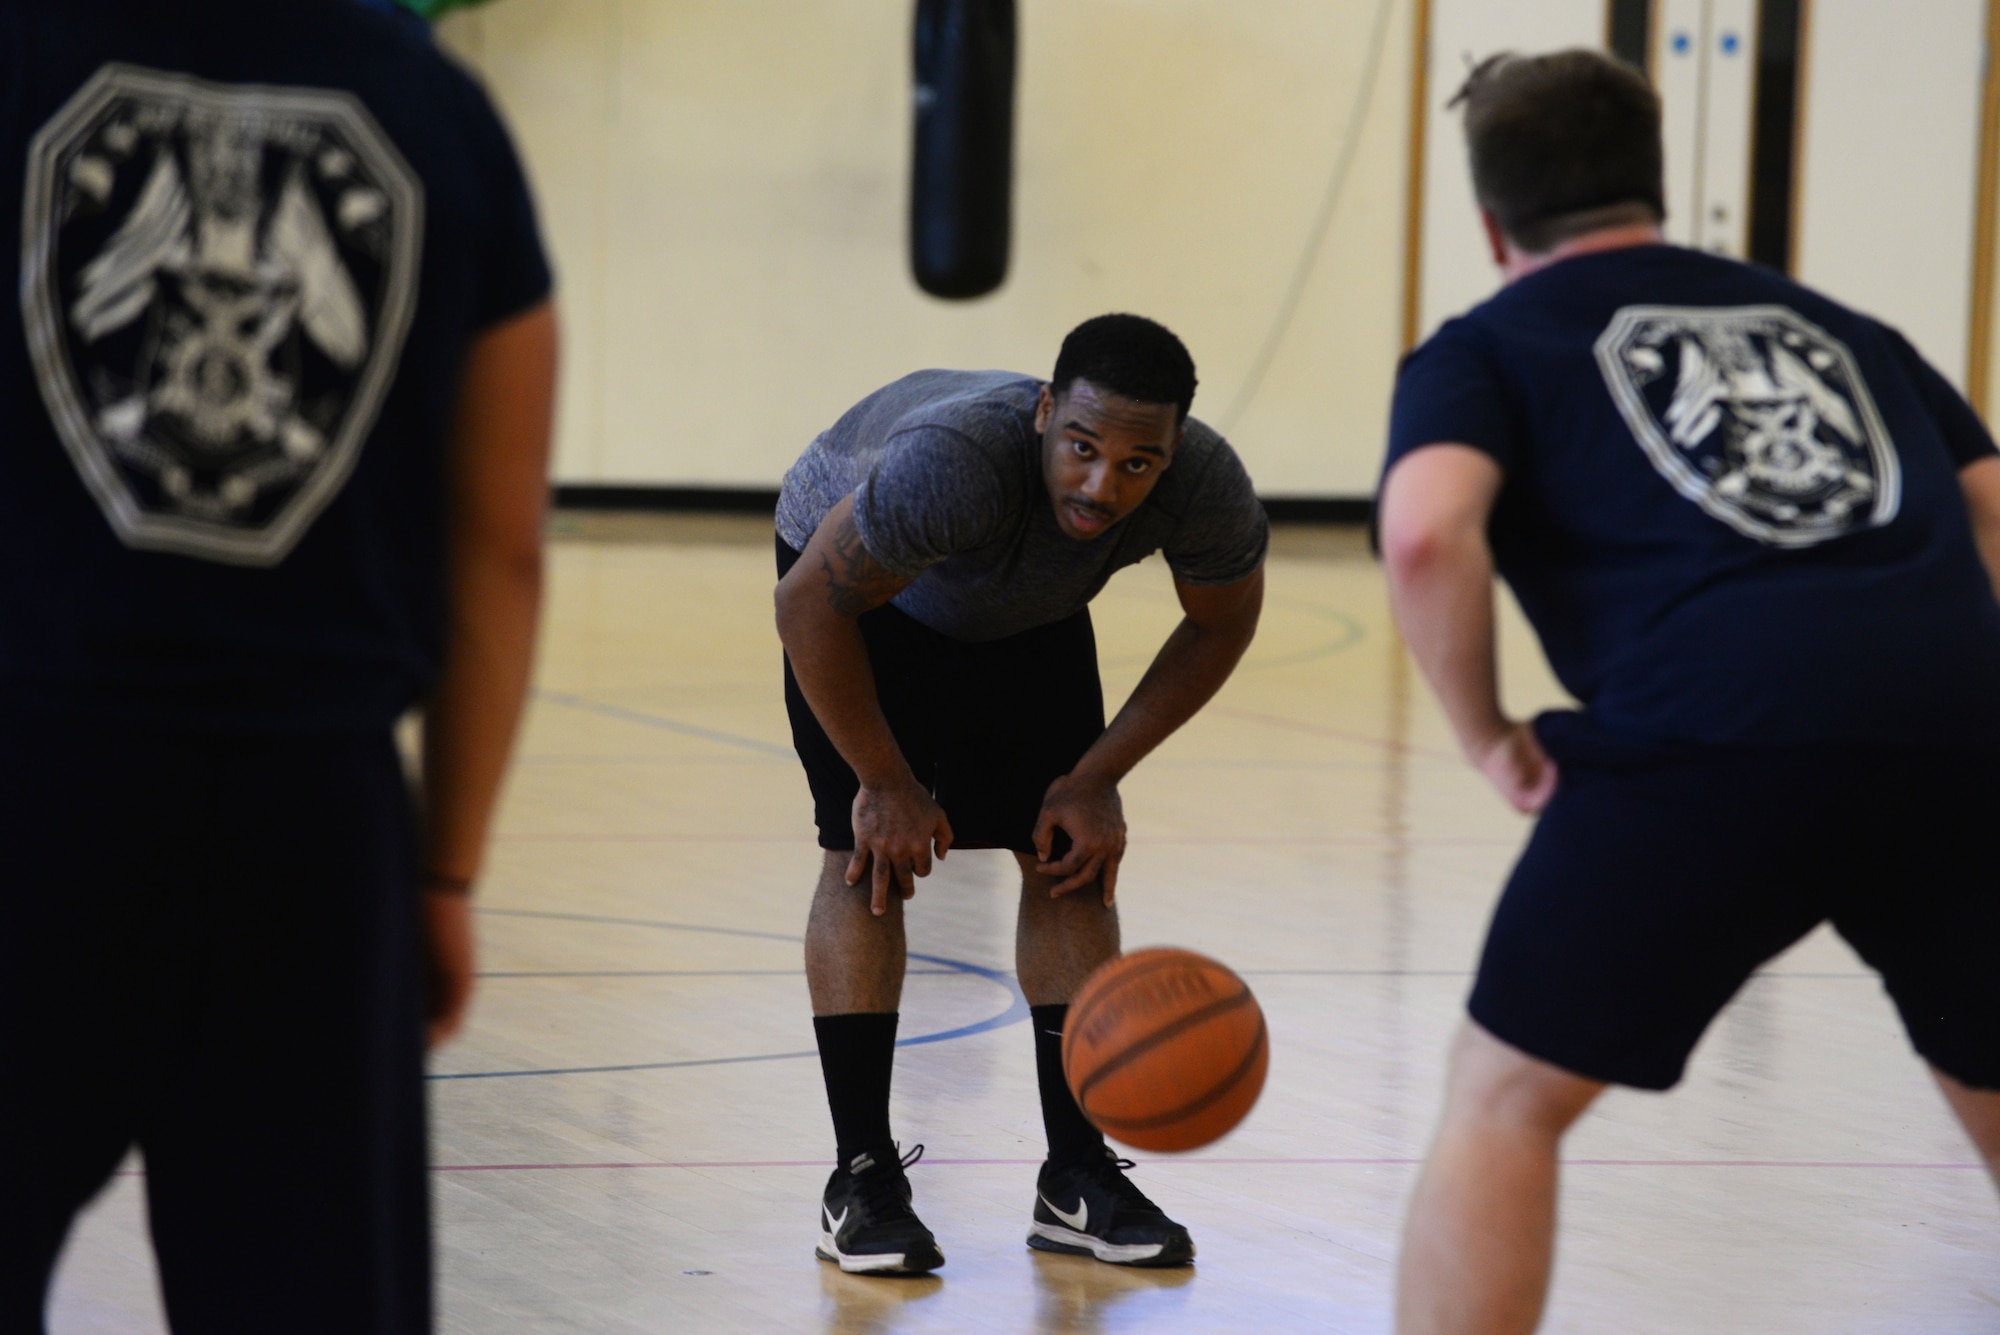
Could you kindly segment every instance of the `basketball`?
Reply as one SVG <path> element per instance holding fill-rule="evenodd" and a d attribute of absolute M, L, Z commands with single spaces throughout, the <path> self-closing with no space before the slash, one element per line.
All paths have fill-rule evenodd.
<path fill-rule="evenodd" d="M 1163 947 L 1138 951 L 1107 962 L 1088 978 L 1071 1003 L 1061 1052 L 1068 1083 L 1083 1113 L 1108 1136 L 1138 1149 L 1170 1152 L 1191 1150 L 1219 1139 L 1239 1123 L 1259 1098 L 1268 1067 L 1268 1037 L 1262 1010 L 1245 982 L 1224 964 L 1189 950 Z"/>

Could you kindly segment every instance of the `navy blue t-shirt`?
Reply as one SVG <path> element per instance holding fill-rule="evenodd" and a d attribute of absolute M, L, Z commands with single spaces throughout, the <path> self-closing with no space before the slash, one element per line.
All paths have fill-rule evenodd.
<path fill-rule="evenodd" d="M 153 724 L 266 731 L 384 726 L 429 691 L 445 635 L 445 450 L 466 352 L 479 332 L 543 302 L 551 284 L 525 182 L 511 144 L 482 90 L 407 17 L 347 0 L 18 0 L 0 7 L 0 243 L 20 260 L 18 295 L 0 319 L 0 693 L 10 707 L 78 710 Z"/>
<path fill-rule="evenodd" d="M 1519 280 L 1437 333 L 1404 361 L 1395 396 L 1387 464 L 1424 445 L 1455 441 L 1490 454 L 1505 472 L 1489 531 L 1497 566 L 1535 627 L 1559 679 L 1608 729 L 1637 737 L 1720 745 L 1845 743 L 2000 748 L 2000 608 L 1975 547 L 1957 470 L 1996 451 L 1967 403 L 1896 332 L 1769 271 L 1680 248 L 1656 244 L 1576 256 Z"/>

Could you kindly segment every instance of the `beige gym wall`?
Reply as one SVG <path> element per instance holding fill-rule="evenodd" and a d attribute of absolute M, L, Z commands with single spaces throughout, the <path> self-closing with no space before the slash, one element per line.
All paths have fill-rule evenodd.
<path fill-rule="evenodd" d="M 1266 495 L 1361 496 L 1372 490 L 1400 338 L 1413 0 L 1022 0 L 1014 259 L 1001 292 L 975 303 L 939 303 L 916 290 L 905 262 L 912 4 L 907 0 L 499 0 L 442 24 L 445 41 L 481 70 L 514 127 L 534 180 L 561 280 L 568 349 L 556 472 L 561 482 L 771 487 L 805 444 L 854 400 L 892 377 L 921 366 L 1006 367 L 1045 375 L 1062 333 L 1079 319 L 1114 308 L 1164 320 L 1189 342 L 1203 378 L 1195 413 L 1228 431 Z M 1302 267 L 1306 280 L 1254 393 L 1250 382 Z M 1315 260 L 1306 265 L 1330 180 L 1347 167 Z"/>
<path fill-rule="evenodd" d="M 1502 51 L 1533 52 L 1605 45 L 1606 0 L 1423 0 L 1429 11 L 1429 53 L 1424 102 L 1421 218 L 1416 229 L 1415 316 L 1410 327 L 1414 341 L 1422 341 L 1444 321 L 1492 295 L 1500 279 L 1479 223 L 1469 175 L 1460 116 L 1446 107 L 1473 64 Z"/>
<path fill-rule="evenodd" d="M 1794 272 L 1802 282 L 1898 327 L 1953 384 L 1965 388 L 1969 380 L 1985 10 L 1985 0 L 1926 0 L 1920 5 L 1887 5 L 1878 0 L 1811 0 L 1805 32 Z"/>

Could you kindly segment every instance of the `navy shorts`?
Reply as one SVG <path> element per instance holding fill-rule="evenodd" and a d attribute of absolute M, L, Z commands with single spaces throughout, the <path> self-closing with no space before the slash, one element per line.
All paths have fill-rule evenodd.
<path fill-rule="evenodd" d="M 918 781 L 928 787 L 950 820 L 955 847 L 1033 851 L 1032 836 L 1048 786 L 1073 768 L 1104 731 L 1103 699 L 1089 610 L 994 642 L 968 643 L 942 635 L 887 604 L 863 614 L 858 621 L 875 677 L 877 696 L 896 741 Z M 784 669 L 785 697 L 795 743 L 813 794 L 821 848 L 853 849 L 852 808 L 859 782 L 826 734 L 800 691 L 788 658 Z M 800 555 L 780 538 L 776 545 L 781 579 Z"/>
<path fill-rule="evenodd" d="M 1611 736 L 1582 713 L 1553 713 L 1536 722 L 1562 778 L 1495 911 L 1469 1008 L 1477 1023 L 1518 1049 L 1588 1078 L 1654 1090 L 1674 1086 L 1704 1029 L 1756 969 L 1827 920 L 1881 976 L 1916 1050 L 1933 1065 L 1968 1086 L 2000 1090 L 2000 841 L 1992 836 L 2000 801 L 2000 754 L 1858 747 L 1735 752 L 1668 746 Z"/>

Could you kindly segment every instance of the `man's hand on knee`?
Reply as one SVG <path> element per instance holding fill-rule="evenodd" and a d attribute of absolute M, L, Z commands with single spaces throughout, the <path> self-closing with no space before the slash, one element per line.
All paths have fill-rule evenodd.
<path fill-rule="evenodd" d="M 879 789 L 864 787 L 856 794 L 851 812 L 855 846 L 844 876 L 848 885 L 858 885 L 864 875 L 872 872 L 871 911 L 879 917 L 887 912 L 890 887 L 893 883 L 904 900 L 914 897 L 914 879 L 930 874 L 933 856 L 942 861 L 954 838 L 947 816 L 928 791 L 912 779 L 901 785 Z"/>
<path fill-rule="evenodd" d="M 1127 844 L 1121 800 L 1115 785 L 1090 782 L 1073 774 L 1057 779 L 1047 791 L 1033 836 L 1038 872 L 1058 880 L 1049 892 L 1054 898 L 1102 879 L 1104 903 L 1109 906 L 1114 902 L 1118 868 Z M 1059 828 L 1068 835 L 1072 847 L 1059 859 L 1052 858 L 1055 833 Z"/>

